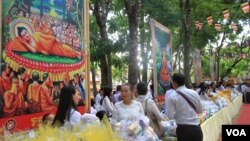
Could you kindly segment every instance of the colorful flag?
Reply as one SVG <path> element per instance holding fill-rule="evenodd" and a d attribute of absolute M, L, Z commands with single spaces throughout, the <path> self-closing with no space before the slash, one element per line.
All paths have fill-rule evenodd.
<path fill-rule="evenodd" d="M 198 21 L 196 21 L 195 24 L 196 29 L 201 30 L 203 26 L 203 23 L 201 23 Z"/>
<path fill-rule="evenodd" d="M 246 53 L 242 53 L 241 56 L 243 59 L 247 58 L 247 54 Z"/>
<path fill-rule="evenodd" d="M 196 29 L 199 29 L 199 23 L 201 22 L 197 21 L 196 20 L 195 25 Z"/>
<path fill-rule="evenodd" d="M 213 24 L 213 20 L 212 16 L 211 16 L 207 17 L 207 19 L 208 25 L 212 25 Z"/>
<path fill-rule="evenodd" d="M 224 18 L 225 20 L 229 19 L 230 15 L 229 10 L 224 10 L 223 12 Z"/>
<path fill-rule="evenodd" d="M 199 25 L 199 30 L 201 30 L 203 26 L 203 23 L 200 22 Z"/>
<path fill-rule="evenodd" d="M 221 31 L 221 24 L 217 23 L 216 25 L 215 23 L 215 27 L 216 31 Z"/>
<path fill-rule="evenodd" d="M 246 47 L 250 47 L 250 39 L 246 40 L 245 41 L 245 45 Z"/>
<path fill-rule="evenodd" d="M 237 23 L 231 23 L 231 29 L 235 31 L 239 30 L 238 29 Z"/>
<path fill-rule="evenodd" d="M 227 54 L 225 52 L 223 55 L 224 59 L 227 59 Z"/>
<path fill-rule="evenodd" d="M 249 2 L 244 2 L 246 3 L 241 4 L 241 9 L 242 7 L 243 13 L 247 14 L 245 13 L 249 13 Z"/>
<path fill-rule="evenodd" d="M 173 65 L 172 59 L 173 61 L 172 54 L 171 36 L 171 32 L 169 29 L 153 19 L 151 19 L 150 22 L 151 31 L 152 35 L 152 44 L 153 42 L 152 51 L 152 56 L 154 63 L 154 85 L 155 89 L 154 94 L 155 98 L 157 98 L 157 96 L 164 95 L 170 84 L 172 80 L 171 81 L 171 76 L 173 72 L 173 68 L 172 63 Z"/>
<path fill-rule="evenodd" d="M 233 58 L 235 58 L 235 54 L 233 53 L 231 53 L 231 58 L 235 59 Z"/>

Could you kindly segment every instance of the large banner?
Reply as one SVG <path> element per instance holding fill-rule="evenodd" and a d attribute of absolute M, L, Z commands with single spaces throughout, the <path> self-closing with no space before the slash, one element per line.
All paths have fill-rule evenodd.
<path fill-rule="evenodd" d="M 193 54 L 193 63 L 194 77 L 194 81 L 196 84 L 200 84 L 202 80 L 201 64 L 201 59 L 200 50 L 196 48 L 195 47 Z"/>
<path fill-rule="evenodd" d="M 40 112 L 49 113 L 55 113 L 61 88 L 66 85 L 73 84 L 77 89 L 81 98 L 80 105 L 84 104 L 86 99 L 85 90 L 85 72 L 87 54 L 86 49 L 88 38 L 87 34 L 88 28 L 86 18 L 89 15 L 85 8 L 88 7 L 88 0 L 0 0 L 1 16 L 1 37 L 0 42 L 1 48 L 0 53 L 1 57 L 0 61 L 1 65 L 0 88 L 0 118 L 6 118 L 20 115 L 31 114 Z"/>
<path fill-rule="evenodd" d="M 164 95 L 166 91 L 169 87 L 171 80 L 171 76 L 173 71 L 172 62 L 172 54 L 171 37 L 170 30 L 162 25 L 156 21 L 152 19 L 151 18 L 150 24 L 151 28 L 152 40 L 153 47 L 152 45 L 152 55 L 154 62 L 154 96 L 156 97 L 162 95 Z"/>

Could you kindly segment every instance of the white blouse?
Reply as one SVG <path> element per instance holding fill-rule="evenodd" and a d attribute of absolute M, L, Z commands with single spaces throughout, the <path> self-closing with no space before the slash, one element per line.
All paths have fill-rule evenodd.
<path fill-rule="evenodd" d="M 103 100 L 102 105 L 102 109 L 108 113 L 109 114 L 111 114 L 113 111 L 114 106 L 113 105 L 110 101 L 110 100 L 106 95 L 105 98 Z"/>
<path fill-rule="evenodd" d="M 114 105 L 113 115 L 112 113 L 112 118 L 114 121 L 115 122 L 120 122 L 122 120 L 129 120 L 131 121 L 138 120 L 140 117 L 145 115 L 144 112 L 143 108 L 140 102 L 133 100 L 131 104 L 129 105 L 124 104 L 122 100 Z"/>
<path fill-rule="evenodd" d="M 70 120 L 69 121 L 71 125 L 76 125 L 80 123 L 81 116 L 80 112 L 77 111 L 72 108 L 70 112 Z"/>

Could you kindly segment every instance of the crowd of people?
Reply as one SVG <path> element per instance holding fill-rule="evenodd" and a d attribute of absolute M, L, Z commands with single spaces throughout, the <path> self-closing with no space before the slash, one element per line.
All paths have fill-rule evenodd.
<path fill-rule="evenodd" d="M 52 114 L 49 110 L 47 114 L 43 116 L 44 123 L 54 126 L 77 126 L 86 118 L 101 121 L 106 116 L 116 131 L 120 133 L 123 139 L 128 139 L 137 140 L 138 136 L 142 141 L 146 137 L 150 137 L 159 140 L 165 136 L 175 135 L 179 141 L 189 140 L 196 141 L 202 141 L 203 137 L 203 134 L 200 126 L 203 121 L 217 112 L 222 108 L 226 106 L 241 93 L 237 89 L 230 85 L 223 86 L 223 83 L 216 84 L 203 82 L 199 85 L 195 85 L 191 88 L 187 88 L 185 85 L 185 76 L 182 74 L 174 74 L 172 77 L 172 82 L 165 95 L 165 101 L 162 112 L 161 107 L 156 103 L 152 93 L 152 89 L 149 89 L 146 83 L 140 82 L 134 86 L 127 83 L 122 85 L 118 85 L 115 91 L 109 86 L 103 86 L 95 98 L 91 100 L 91 110 L 89 114 L 85 112 L 82 116 L 77 107 L 81 98 L 81 88 L 78 84 L 83 82 L 76 75 L 70 84 L 69 79 L 65 79 L 64 85 L 60 88 L 59 101 L 57 111 Z M 32 83 L 27 84 L 29 92 L 29 87 L 37 87 L 46 97 L 46 93 L 50 93 L 51 83 L 48 78 L 48 74 L 44 74 L 42 85 L 39 84 L 37 74 L 32 74 Z M 34 91 L 31 97 L 28 92 L 27 95 L 22 95 L 22 87 L 20 87 L 20 96 L 27 97 L 27 101 L 20 99 L 15 103 L 21 103 L 24 108 L 30 107 L 29 105 L 34 105 L 28 110 L 32 111 L 38 107 L 43 108 L 37 102 L 38 97 L 37 91 Z M 13 100 L 13 89 L 8 90 L 4 93 L 4 97 L 8 97 Z M 11 77 L 11 81 L 13 84 L 22 81 L 23 77 Z M 1 78 L 5 78 L 6 73 L 10 73 L 9 69 L 3 71 Z M 48 94 L 47 98 L 51 99 L 53 98 L 52 94 Z M 172 123 L 171 127 L 167 127 L 166 122 Z M 8 103 L 4 108 L 5 109 L 9 107 Z M 169 128 L 171 128 L 171 134 L 169 134 Z M 144 131 L 148 133 L 140 134 Z M 0 90 L 4 90 L 7 87 L 5 87 Z M 19 94 L 19 92 L 14 94 L 14 95 Z M 19 113 L 19 110 L 14 111 Z"/>

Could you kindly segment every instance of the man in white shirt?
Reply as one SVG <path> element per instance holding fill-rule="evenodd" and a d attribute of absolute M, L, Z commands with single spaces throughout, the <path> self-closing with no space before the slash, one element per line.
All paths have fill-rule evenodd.
<path fill-rule="evenodd" d="M 185 84 L 185 76 L 182 74 L 174 74 L 172 79 L 173 83 L 172 82 L 173 87 L 176 91 L 177 92 L 171 95 L 170 96 L 167 105 L 168 109 L 167 113 L 167 117 L 170 119 L 175 119 L 177 124 L 177 127 L 176 132 L 178 141 L 202 141 L 203 137 L 203 134 L 200 125 L 200 121 L 197 113 L 202 113 L 202 106 L 200 98 L 197 92 L 191 89 L 186 88 L 184 84 Z"/>

